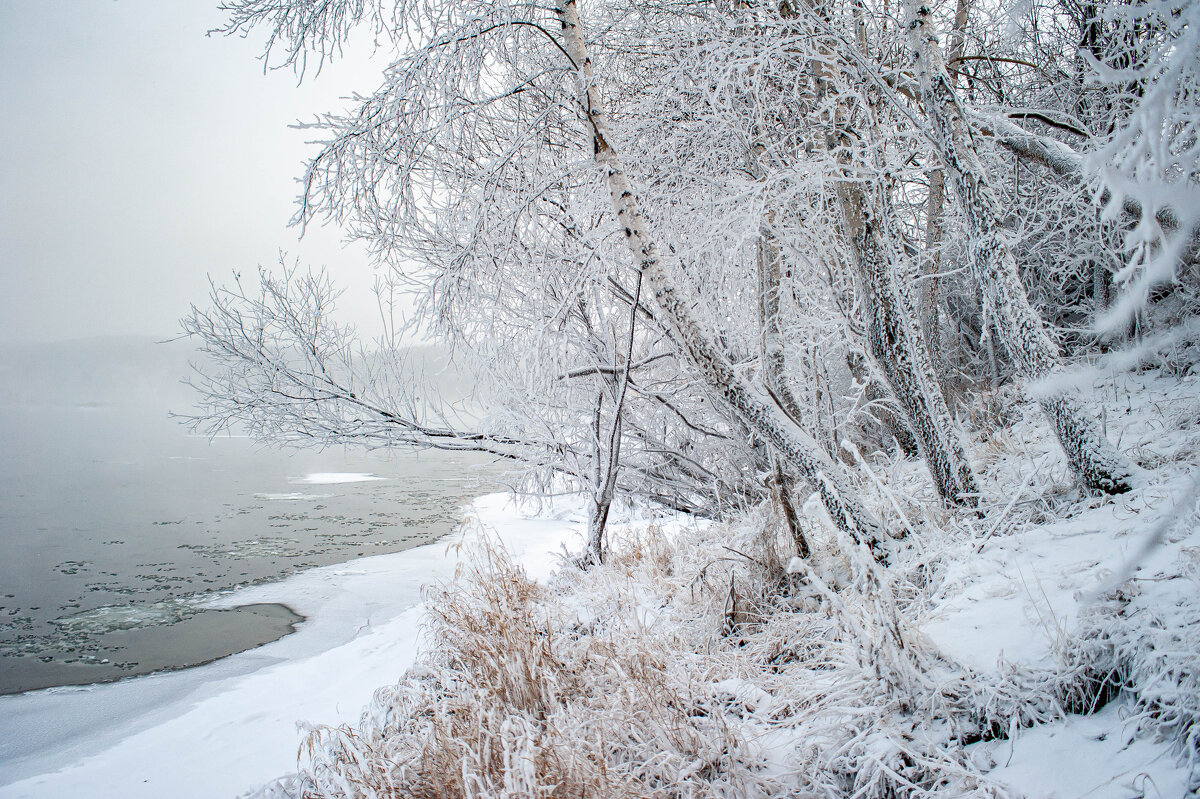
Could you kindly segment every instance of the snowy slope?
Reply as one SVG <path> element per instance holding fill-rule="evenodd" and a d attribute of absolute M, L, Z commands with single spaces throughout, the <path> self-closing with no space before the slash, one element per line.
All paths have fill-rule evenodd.
<path fill-rule="evenodd" d="M 417 669 L 379 693 L 355 728 L 318 730 L 301 764 L 302 781 L 283 781 L 261 795 L 282 798 L 301 785 L 314 796 L 343 796 L 352 784 L 367 797 L 401 794 L 528 796 L 565 783 L 593 797 L 653 794 L 726 797 L 935 795 L 957 797 L 1186 797 L 1200 787 L 1195 751 L 1200 709 L 1200 528 L 1194 488 L 1200 453 L 1200 385 L 1195 378 L 1132 376 L 1102 387 L 1108 407 L 1127 405 L 1113 425 L 1140 470 L 1133 492 L 1116 498 L 1085 496 L 1070 480 L 1050 429 L 1029 401 L 1009 426 L 971 445 L 991 479 L 981 516 L 940 511 L 922 492 L 920 465 L 911 460 L 875 461 L 863 498 L 897 531 L 886 571 L 872 566 L 868 555 L 846 545 L 813 502 L 803 524 L 816 553 L 809 561 L 792 558 L 772 510 L 763 507 L 728 525 L 666 520 L 619 526 L 605 567 L 560 570 L 542 587 L 486 551 L 452 591 L 438 595 L 431 631 L 439 646 L 419 656 Z"/>

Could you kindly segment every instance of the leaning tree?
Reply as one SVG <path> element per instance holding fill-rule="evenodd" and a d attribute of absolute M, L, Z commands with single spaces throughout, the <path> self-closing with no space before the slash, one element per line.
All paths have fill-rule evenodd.
<path fill-rule="evenodd" d="M 860 500 L 848 430 L 865 406 L 877 409 L 898 442 L 923 456 L 937 493 L 950 505 L 975 505 L 980 490 L 954 415 L 961 394 L 948 368 L 981 347 L 1024 379 L 1045 384 L 1061 367 L 1061 321 L 1107 308 L 1122 322 L 1195 257 L 1195 96 L 1195 2 L 1152 3 L 1154 20 L 1121 4 L 1032 9 L 1007 39 L 989 37 L 991 8 L 819 0 L 679 2 L 474 0 L 239 0 L 227 4 L 229 34 L 265 29 L 267 63 L 307 71 L 338 54 L 360 28 L 393 53 L 380 86 L 348 113 L 318 118 L 323 143 L 304 174 L 299 224 L 326 215 L 372 248 L 392 288 L 416 295 L 415 324 L 447 340 L 474 369 L 487 406 L 456 414 L 417 399 L 392 347 L 366 354 L 328 316 L 333 287 L 298 271 L 264 279 L 261 295 L 239 287 L 215 288 L 210 308 L 196 308 L 184 324 L 218 357 L 201 384 L 208 402 L 200 423 L 246 421 L 265 438 L 483 450 L 577 480 L 593 497 L 588 558 L 601 559 L 608 509 L 618 491 L 706 514 L 762 500 L 772 484 L 787 511 L 798 488 L 817 494 L 834 524 L 881 556 L 882 527 Z M 1094 490 L 1121 492 L 1130 475 L 1077 394 L 1056 385 L 1040 398 L 1075 473 Z M 1004 177 L 1023 168 L 1033 194 Z M 1124 281 L 1133 289 L 1114 303 L 1109 293 Z"/>

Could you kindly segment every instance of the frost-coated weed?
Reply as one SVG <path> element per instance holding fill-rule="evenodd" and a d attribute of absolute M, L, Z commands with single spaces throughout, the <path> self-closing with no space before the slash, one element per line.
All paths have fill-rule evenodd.
<path fill-rule="evenodd" d="M 878 796 L 983 790 L 979 776 L 924 731 L 908 698 L 916 672 L 894 629 L 871 624 L 880 608 L 821 586 L 805 612 L 787 606 L 803 590 L 796 576 L 781 584 L 782 573 L 746 550 L 762 553 L 762 528 L 749 522 L 740 529 L 676 527 L 670 535 L 654 527 L 640 529 L 616 547 L 608 565 L 585 572 L 563 571 L 548 587 L 532 583 L 496 546 L 482 546 L 454 584 L 429 593 L 429 654 L 401 684 L 380 690 L 357 730 L 320 728 L 310 731 L 305 753 L 309 761 L 302 783 L 305 796 L 525 797 L 712 796 L 847 795 Z M 750 610 L 738 630 L 722 635 L 730 585 Z"/>

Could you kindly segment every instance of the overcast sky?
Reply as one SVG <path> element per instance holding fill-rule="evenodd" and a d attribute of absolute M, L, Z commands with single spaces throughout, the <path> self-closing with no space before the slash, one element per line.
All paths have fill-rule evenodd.
<path fill-rule="evenodd" d="M 257 264 L 273 264 L 281 248 L 309 263 L 326 264 L 348 292 L 341 304 L 343 315 L 373 331 L 372 270 L 361 248 L 344 249 L 337 230 L 310 230 L 302 243 L 288 226 L 310 133 L 288 129 L 289 124 L 317 112 L 342 109 L 347 94 L 374 90 L 383 63 L 364 56 L 332 66 L 300 88 L 291 72 L 264 73 L 257 57 L 262 41 L 204 35 L 222 21 L 216 0 L 0 0 L 0 342 L 68 339 L 100 335 L 173 335 L 190 302 L 202 303 L 207 291 L 206 273 L 222 281 L 235 269 L 252 274 Z"/>

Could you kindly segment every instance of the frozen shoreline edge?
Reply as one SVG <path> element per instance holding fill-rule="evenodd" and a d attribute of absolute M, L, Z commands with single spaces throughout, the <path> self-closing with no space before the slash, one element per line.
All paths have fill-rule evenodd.
<path fill-rule="evenodd" d="M 453 577 L 462 547 L 478 538 L 482 529 L 503 542 L 513 557 L 538 576 L 548 574 L 559 559 L 555 552 L 581 532 L 583 517 L 576 499 L 567 497 L 543 504 L 535 514 L 514 507 L 508 493 L 483 495 L 464 508 L 465 523 L 456 532 L 414 549 L 304 571 L 279 582 L 248 587 L 204 602 L 204 607 L 221 608 L 261 602 L 284 603 L 307 619 L 296 632 L 271 643 L 202 666 L 79 688 L 59 688 L 0 698 L 0 797 L 60 796 L 105 783 L 126 796 L 197 796 L 236 795 L 293 769 L 300 739 L 296 722 L 335 724 L 353 722 L 376 688 L 399 678 L 415 657 L 419 643 L 422 585 Z M 53 732 L 50 740 L 31 740 L 31 718 Z M 136 701 L 138 711 L 123 709 Z M 103 717 L 102 727 L 89 722 Z M 212 763 L 223 764 L 213 775 Z"/>

